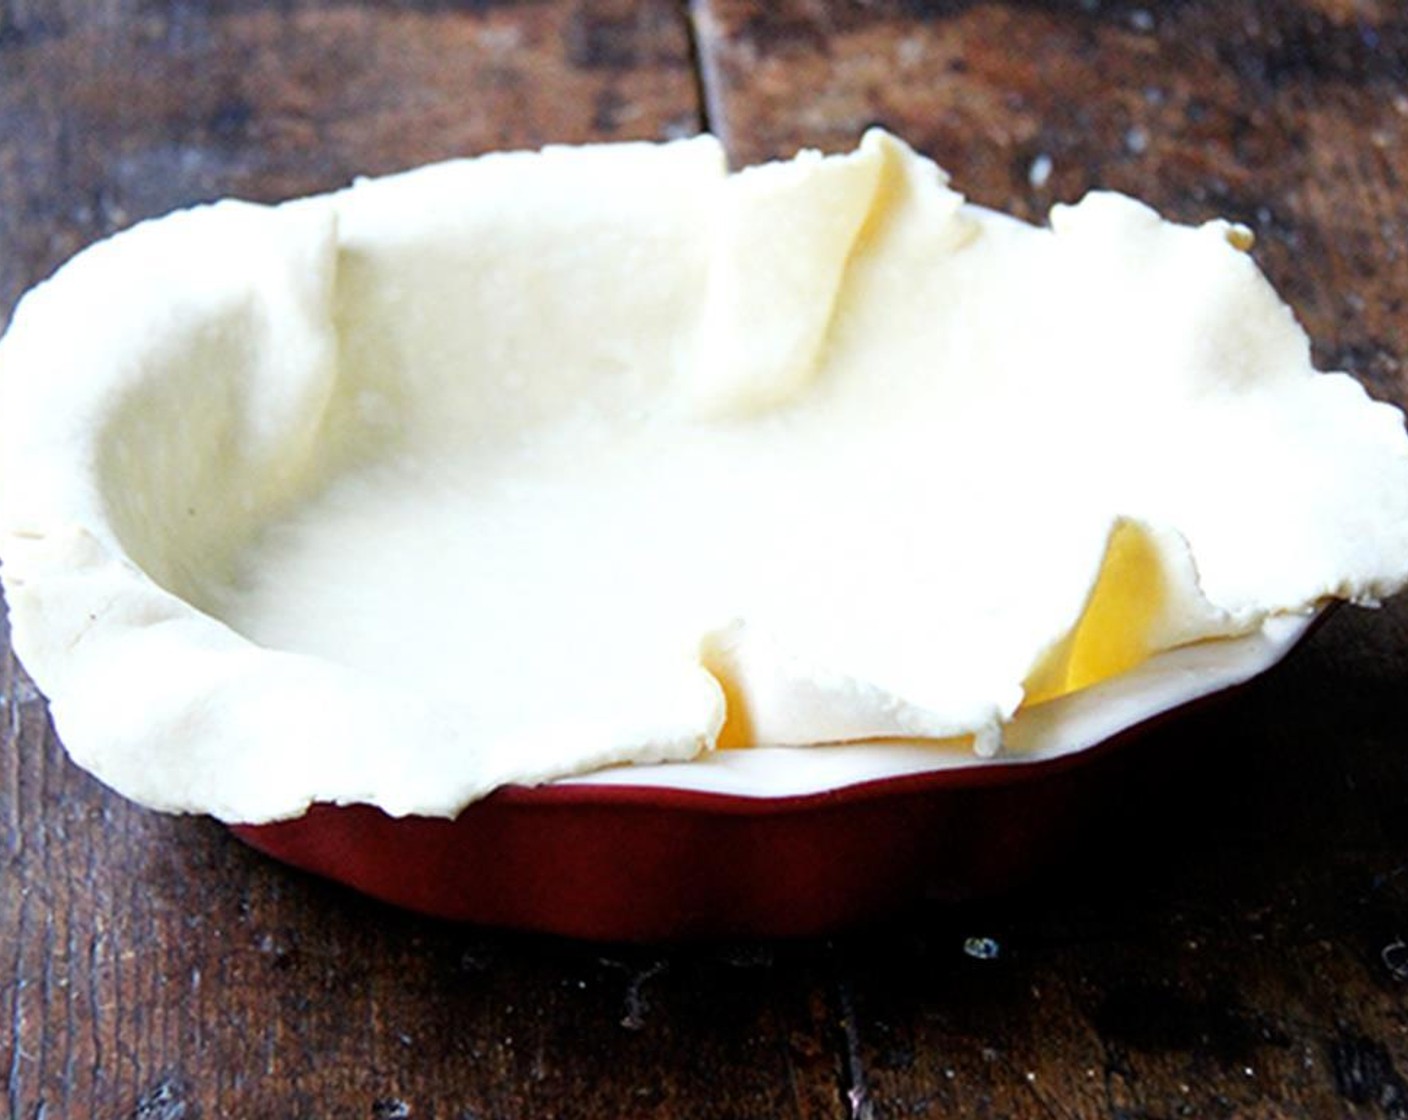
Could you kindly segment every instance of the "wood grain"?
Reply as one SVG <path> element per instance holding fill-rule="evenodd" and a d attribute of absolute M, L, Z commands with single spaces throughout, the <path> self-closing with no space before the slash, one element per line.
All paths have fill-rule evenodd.
<path fill-rule="evenodd" d="M 16 1118 L 471 1117 L 1400 1117 L 1408 1114 L 1408 688 L 1408 601 L 1376 613 L 1342 610 L 1288 664 L 1229 705 L 1167 729 L 1125 761 L 1127 798 L 1096 813 L 1049 876 L 1002 899 L 921 907 L 900 921 L 824 941 L 650 949 L 575 944 L 450 926 L 399 913 L 260 859 L 210 822 L 147 814 L 115 797 L 65 760 L 34 690 L 8 653 L 0 664 L 0 990 L 2 1113 Z M 0 311 L 82 243 L 154 212 L 229 192 L 265 200 L 338 185 L 351 176 L 499 146 L 694 131 L 705 112 L 739 162 L 811 145 L 848 147 L 866 123 L 884 122 L 945 163 L 971 197 L 1038 218 L 1050 203 L 1102 185 L 1138 192 L 1180 219 L 1235 216 L 1258 230 L 1260 258 L 1310 326 L 1323 363 L 1348 367 L 1381 396 L 1404 402 L 1405 150 L 1408 25 L 1396 4 L 1331 0 L 1155 4 L 1007 1 L 518 3 L 117 0 L 0 1 Z"/>

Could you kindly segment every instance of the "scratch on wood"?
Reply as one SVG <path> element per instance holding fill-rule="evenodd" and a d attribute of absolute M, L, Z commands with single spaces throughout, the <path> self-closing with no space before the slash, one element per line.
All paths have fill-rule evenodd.
<path fill-rule="evenodd" d="M 864 1064 L 853 990 L 848 980 L 839 979 L 836 986 L 840 1010 L 840 1018 L 845 1050 L 844 1082 L 842 1087 L 849 1120 L 875 1120 L 875 1109 Z"/>
<path fill-rule="evenodd" d="M 1391 1120 L 1403 1120 L 1408 1117 L 1408 1089 L 1389 1052 L 1382 1043 L 1362 1035 L 1343 1033 L 1328 1046 L 1328 1056 L 1335 1089 L 1341 1098 L 1352 1104 L 1376 1106 Z"/>
<path fill-rule="evenodd" d="M 723 101 L 725 80 L 720 68 L 720 52 L 712 47 L 710 40 L 718 36 L 708 5 L 697 0 L 683 0 L 686 11 L 685 26 L 696 86 L 696 95 L 701 130 L 716 135 L 732 159 L 733 155 L 729 126 L 730 116 Z"/>
<path fill-rule="evenodd" d="M 131 1120 L 184 1120 L 189 1114 L 184 1085 L 178 1080 L 168 1076 L 163 1078 L 141 1095 L 131 1115 Z"/>
<path fill-rule="evenodd" d="M 19 745 L 21 726 L 18 706 L 10 704 L 8 729 L 3 747 L 7 756 L 7 778 L 5 799 L 8 805 L 8 845 L 12 859 L 17 860 L 24 854 L 25 834 L 22 807 L 24 799 L 20 794 L 21 786 L 21 752 Z M 13 658 L 6 657 L 8 676 L 13 679 Z"/>
<path fill-rule="evenodd" d="M 1394 979 L 1400 981 L 1408 980 L 1408 945 L 1401 936 L 1397 936 L 1394 940 L 1383 947 L 1380 953 L 1381 961 Z"/>
<path fill-rule="evenodd" d="M 22 990 L 24 981 L 20 980 L 16 985 L 11 1023 L 12 1044 L 11 1059 L 7 1082 L 7 1091 L 10 1115 L 18 1117 L 20 1105 L 20 1063 L 22 1054 L 20 1036 L 23 1024 Z"/>
<path fill-rule="evenodd" d="M 643 992 L 644 984 L 667 970 L 669 964 L 663 960 L 657 960 L 642 970 L 629 970 L 625 997 L 625 1013 L 619 1024 L 624 1028 L 633 1031 L 643 1030 L 645 1024 L 645 1015 L 651 1007 Z M 620 962 L 605 960 L 602 962 L 612 966 L 624 969 L 628 967 Z"/>
<path fill-rule="evenodd" d="M 6 688 L 0 694 L 0 703 L 12 708 L 17 708 L 35 702 L 41 698 L 40 692 L 27 675 L 21 672 L 11 672 Z"/>
<path fill-rule="evenodd" d="M 102 967 L 104 936 L 102 921 L 94 922 L 95 927 L 89 945 L 87 967 L 88 997 L 91 1004 L 90 1029 L 92 1042 L 93 1068 L 97 1070 L 104 1069 L 106 1057 L 102 1030 L 103 1018 L 103 1002 L 101 997 L 100 982 Z"/>

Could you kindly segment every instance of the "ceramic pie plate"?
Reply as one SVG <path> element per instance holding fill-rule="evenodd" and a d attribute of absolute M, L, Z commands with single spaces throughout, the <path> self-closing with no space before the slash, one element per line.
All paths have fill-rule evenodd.
<path fill-rule="evenodd" d="M 1224 222 L 1176 227 L 1134 200 L 1096 193 L 1035 228 L 965 204 L 938 168 L 888 135 L 870 133 L 855 152 L 729 173 L 713 139 L 510 154 L 439 165 L 272 208 L 227 202 L 143 224 L 85 252 L 22 301 L 0 349 L 0 551 L 15 650 L 45 695 L 69 755 L 121 794 L 158 811 L 210 814 L 265 852 L 397 904 L 450 918 L 598 938 L 805 934 L 868 918 L 926 890 L 953 896 L 994 889 L 1034 864 L 1099 790 L 1097 759 L 1155 719 L 1237 686 L 1277 662 L 1330 600 L 1380 601 L 1408 579 L 1408 447 L 1401 416 L 1345 375 L 1316 372 L 1306 336 L 1249 257 L 1250 233 Z"/>
<path fill-rule="evenodd" d="M 875 920 L 927 896 L 953 900 L 996 894 L 1034 873 L 1093 805 L 1111 794 L 1100 761 L 1154 725 L 1215 699 L 1231 701 L 1231 691 L 1276 664 L 1314 627 L 1312 617 L 1272 619 L 1258 635 L 1182 648 L 1160 656 L 1126 676 L 1022 712 L 1009 730 L 1008 754 L 1000 761 L 981 761 L 960 750 L 903 742 L 721 751 L 704 761 L 625 768 L 540 785 L 506 787 L 451 818 L 391 817 L 372 806 L 316 805 L 302 818 L 232 829 L 241 839 L 275 858 L 405 908 L 448 919 L 601 940 L 813 935 Z"/>

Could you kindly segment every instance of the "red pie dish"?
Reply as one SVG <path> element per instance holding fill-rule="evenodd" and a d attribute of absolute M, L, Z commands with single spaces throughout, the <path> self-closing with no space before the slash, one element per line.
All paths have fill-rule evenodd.
<path fill-rule="evenodd" d="M 69 756 L 121 795 L 154 810 L 213 816 L 268 853 L 402 906 L 461 920 L 606 939 L 819 932 L 888 910 L 926 890 L 954 897 L 992 889 L 1037 865 L 1101 789 L 1099 758 L 1154 719 L 1237 685 L 1274 664 L 1330 601 L 1379 602 L 1408 584 L 1408 438 L 1401 415 L 1345 374 L 1316 371 L 1307 336 L 1250 258 L 1251 232 L 1221 220 L 1183 227 L 1126 197 L 1096 191 L 1037 227 L 966 203 L 931 160 L 875 130 L 855 150 L 730 173 L 714 138 L 498 154 L 432 166 L 273 207 L 226 201 L 141 224 L 83 252 L 21 301 L 0 347 L 0 554 L 14 650 L 43 692 Z"/>
<path fill-rule="evenodd" d="M 736 936 L 796 936 L 822 933 L 880 918 L 922 897 L 957 899 L 993 894 L 1034 872 L 1089 811 L 1113 794 L 1107 756 L 1151 728 L 1246 681 L 1279 661 L 1305 634 L 1311 619 L 1279 619 L 1259 635 L 1175 650 L 1120 678 L 1022 714 L 1011 730 L 1011 755 L 995 762 L 914 743 L 723 751 L 703 762 L 632 768 L 534 787 L 507 786 L 452 818 L 392 817 L 376 807 L 317 805 L 299 819 L 233 827 L 237 836 L 269 855 L 396 905 L 453 920 L 602 940 L 652 940 Z M 747 787 L 793 791 L 744 795 Z"/>

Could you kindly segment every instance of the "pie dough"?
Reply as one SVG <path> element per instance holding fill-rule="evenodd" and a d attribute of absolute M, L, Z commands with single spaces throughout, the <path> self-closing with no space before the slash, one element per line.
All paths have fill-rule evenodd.
<path fill-rule="evenodd" d="M 16 650 L 44 692 L 72 757 L 122 793 L 149 806 L 253 823 L 299 814 L 312 802 L 371 802 L 393 813 L 451 814 L 504 783 L 542 781 L 617 764 L 693 759 L 715 748 L 901 738 L 945 740 L 991 755 L 1016 713 L 1104 682 L 1164 650 L 1244 634 L 1337 597 L 1371 604 L 1408 578 L 1408 445 L 1400 415 L 1344 375 L 1314 372 L 1305 335 L 1247 255 L 1248 232 L 1224 222 L 1178 227 L 1132 199 L 1097 192 L 1038 228 L 965 204 L 934 165 L 878 130 L 847 156 L 802 156 L 729 175 L 715 139 L 550 149 L 445 163 L 272 208 L 228 201 L 151 221 L 87 250 L 24 299 L 0 348 L 0 552 Z"/>

